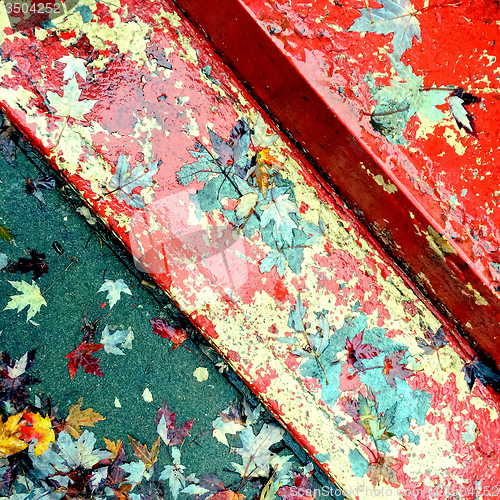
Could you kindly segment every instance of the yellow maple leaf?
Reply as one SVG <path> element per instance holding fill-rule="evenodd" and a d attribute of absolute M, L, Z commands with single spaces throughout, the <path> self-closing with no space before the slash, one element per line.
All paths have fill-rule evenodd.
<path fill-rule="evenodd" d="M 21 439 L 21 432 L 22 414 L 17 414 L 9 417 L 5 423 L 2 423 L 0 418 L 0 457 L 5 457 L 14 454 L 27 448 L 28 444 Z"/>
<path fill-rule="evenodd" d="M 51 421 L 49 416 L 43 417 L 38 413 L 27 413 L 23 415 L 28 425 L 22 425 L 21 430 L 23 434 L 23 440 L 28 441 L 37 440 L 35 447 L 35 456 L 38 456 L 48 449 L 50 442 L 55 442 L 55 435 L 53 430 Z"/>
<path fill-rule="evenodd" d="M 83 401 L 83 397 L 78 400 L 78 402 L 69 408 L 69 414 L 65 421 L 64 430 L 72 435 L 76 440 L 83 432 L 80 426 L 85 426 L 94 427 L 94 423 L 105 419 L 106 418 L 93 410 L 93 408 L 88 408 L 82 411 L 81 406 Z"/>
<path fill-rule="evenodd" d="M 118 456 L 123 446 L 123 441 L 119 439 L 116 443 L 104 437 L 105 438 L 103 438 L 106 444 L 106 449 L 112 453 L 112 457 L 110 457 L 110 460 L 115 461 Z"/>

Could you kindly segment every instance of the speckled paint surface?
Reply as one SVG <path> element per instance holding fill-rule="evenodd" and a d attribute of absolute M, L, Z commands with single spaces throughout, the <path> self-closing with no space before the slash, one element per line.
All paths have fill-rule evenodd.
<path fill-rule="evenodd" d="M 499 495 L 499 464 L 500 420 L 498 398 L 478 381 L 470 392 L 462 370 L 472 362 L 471 351 L 464 351 L 450 330 L 444 335 L 439 318 L 420 300 L 371 237 L 342 204 L 319 184 L 310 167 L 272 127 L 239 83 L 185 19 L 167 2 L 144 5 L 124 1 L 111 4 L 84 0 L 79 5 L 89 7 L 54 21 L 54 25 L 12 34 L 5 17 L 0 35 L 2 55 L 0 101 L 9 116 L 78 190 L 89 205 L 122 240 L 137 260 L 178 304 L 261 399 L 350 498 L 372 498 L 374 494 L 396 498 L 449 498 L 456 493 L 462 498 L 486 498 Z"/>
<path fill-rule="evenodd" d="M 473 343 L 500 363 L 499 334 L 500 304 L 498 299 L 499 277 L 498 141 L 500 134 L 497 118 L 500 104 L 498 36 L 500 13 L 497 3 L 486 0 L 466 0 L 454 2 L 389 0 L 379 2 L 362 0 L 305 2 L 293 0 L 270 2 L 260 0 L 222 1 L 175 0 L 208 34 L 214 45 L 258 97 L 312 157 L 371 232 L 440 309 Z M 452 112 L 452 103 L 457 113 L 474 125 L 469 131 L 459 125 Z M 456 93 L 470 94 L 462 107 Z"/>

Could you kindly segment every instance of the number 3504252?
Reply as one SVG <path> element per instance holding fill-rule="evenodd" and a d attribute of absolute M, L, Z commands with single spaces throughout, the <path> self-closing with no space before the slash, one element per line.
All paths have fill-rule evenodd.
<path fill-rule="evenodd" d="M 60 7 L 61 7 L 59 3 L 49 3 L 51 2 L 38 3 L 34 2 L 30 5 L 27 3 L 23 3 L 5 2 L 7 14 L 11 15 L 20 14 L 27 14 L 44 13 L 48 14 L 52 13 L 59 14 L 60 12 Z"/>

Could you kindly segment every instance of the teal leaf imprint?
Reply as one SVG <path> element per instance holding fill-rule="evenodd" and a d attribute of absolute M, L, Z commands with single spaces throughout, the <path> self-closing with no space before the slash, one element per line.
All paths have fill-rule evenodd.
<path fill-rule="evenodd" d="M 349 31 L 364 32 L 369 32 L 386 35 L 393 32 L 393 57 L 398 61 L 404 52 L 412 46 L 414 37 L 420 40 L 421 34 L 419 21 L 415 15 L 419 13 L 408 0 L 379 0 L 383 7 L 379 9 L 361 9 L 361 17 L 355 20 Z"/>

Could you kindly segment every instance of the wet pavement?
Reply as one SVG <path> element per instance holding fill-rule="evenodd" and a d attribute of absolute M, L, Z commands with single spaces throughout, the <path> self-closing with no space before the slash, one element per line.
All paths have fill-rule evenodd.
<path fill-rule="evenodd" d="M 229 447 L 212 437 L 213 421 L 232 404 L 236 408 L 245 401 L 254 409 L 258 403 L 256 399 L 176 307 L 147 275 L 137 270 L 132 259 L 108 229 L 91 214 L 76 194 L 37 154 L 24 140 L 20 139 L 24 150 L 16 148 L 16 158 L 10 164 L 5 155 L 0 158 L 0 202 L 2 206 L 0 252 L 0 284 L 1 310 L 6 307 L 11 297 L 19 293 L 11 283 L 25 282 L 31 286 L 33 275 L 44 300 L 39 310 L 27 321 L 29 306 L 20 311 L 9 309 L 0 312 L 0 343 L 6 368 L 9 358 L 19 361 L 26 352 L 34 350 L 32 367 L 25 371 L 38 379 L 40 383 L 26 384 L 27 396 L 3 394 L 2 411 L 4 418 L 15 410 L 51 415 L 54 430 L 66 429 L 63 422 L 71 408 L 81 400 L 81 410 L 91 408 L 103 418 L 90 427 L 82 426 L 80 433 L 87 429 L 96 436 L 95 448 L 107 449 L 103 438 L 124 443 L 127 463 L 138 461 L 127 438 L 129 434 L 150 449 L 158 435 L 155 420 L 163 403 L 176 415 L 175 428 L 194 418 L 190 432 L 179 445 L 184 476 L 215 474 L 224 482 L 225 487 L 251 498 L 260 494 L 269 478 L 241 478 L 230 462 L 241 462 L 239 455 L 229 449 L 240 447 L 239 433 L 243 430 L 244 413 L 233 434 L 227 434 Z M 120 343 L 111 342 L 93 354 L 98 360 L 101 376 L 93 365 L 86 374 L 81 365 L 71 379 L 67 356 L 81 344 L 92 325 L 96 325 L 88 344 L 100 343 L 106 327 L 111 336 L 117 331 L 126 331 L 129 341 L 122 335 Z M 25 471 L 18 465 L 19 478 L 11 484 L 4 475 L 1 494 L 19 492 L 18 498 L 36 498 L 56 489 L 45 481 L 30 483 L 31 495 L 23 496 L 24 473 L 33 481 L 33 474 L 28 465 Z M 154 333 L 150 321 L 154 318 L 164 318 L 168 324 L 190 337 L 173 351 L 173 342 Z M 95 488 L 87 486 L 67 491 L 67 498 L 85 497 L 91 490 L 94 497 L 117 495 L 119 483 L 106 491 L 104 480 Z M 99 291 L 103 284 L 120 280 L 128 291 L 121 293 L 112 307 L 106 291 Z M 292 468 L 300 473 L 303 465 L 282 440 L 270 448 L 281 456 L 291 455 Z M 162 444 L 155 467 L 158 475 L 172 460 L 172 447 Z M 261 411 L 252 427 L 257 432 L 265 424 L 277 425 L 271 415 L 259 405 Z M 43 177 L 50 189 L 40 188 L 30 193 L 26 188 L 26 179 L 34 180 Z M 12 457 L 0 459 L 0 473 L 5 474 L 14 463 Z M 37 259 L 16 270 L 15 263 L 22 259 L 31 259 L 33 250 Z M 304 453 L 287 434 L 285 438 L 305 461 Z M 57 410 L 48 411 L 43 396 L 48 396 Z M 168 498 L 171 494 L 158 490 L 158 496 Z M 317 472 L 322 484 L 329 484 L 325 477 Z M 133 487 L 130 498 L 139 491 L 139 487 Z M 283 486 L 294 481 L 282 479 Z M 61 494 L 52 493 L 53 498 L 61 498 Z M 146 475 L 143 484 L 150 486 Z M 311 478 L 318 489 L 322 486 Z"/>

